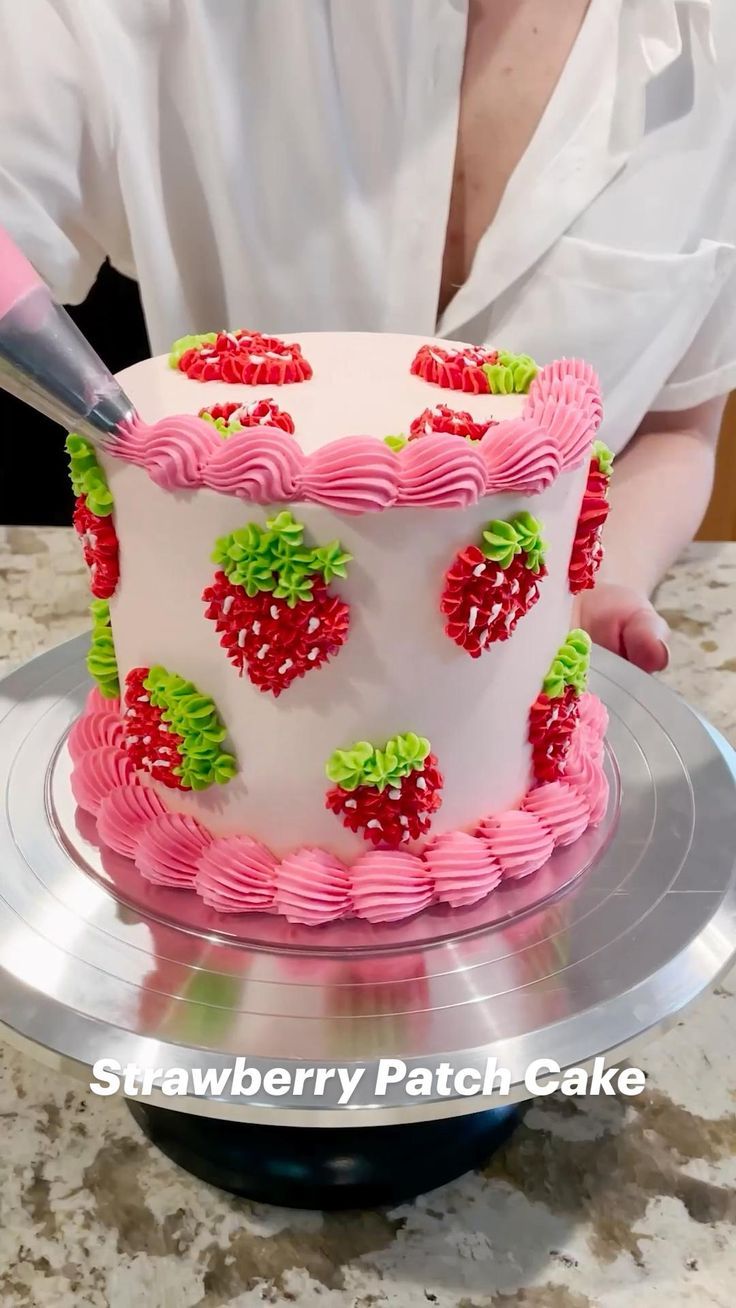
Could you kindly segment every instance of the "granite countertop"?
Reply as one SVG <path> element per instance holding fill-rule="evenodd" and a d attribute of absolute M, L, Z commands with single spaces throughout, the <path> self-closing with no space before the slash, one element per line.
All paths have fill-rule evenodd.
<path fill-rule="evenodd" d="M 547 1099 L 531 1103 L 520 1128 L 485 1169 L 392 1211 L 324 1215 L 275 1209 L 229 1198 L 180 1171 L 142 1138 L 121 1102 L 92 1097 L 83 1084 L 46 1070 L 8 1047 L 0 1046 L 0 1117 L 6 1122 L 0 1165 L 0 1305 L 184 1308 L 293 1304 L 326 1308 L 427 1308 L 628 1308 L 729 1306 L 734 1302 L 736 1195 L 736 986 L 728 979 L 667 1035 L 650 1043 L 638 1057 L 649 1077 L 645 1094 L 632 1102 Z M 736 544 L 695 544 L 663 582 L 658 601 L 673 629 L 672 663 L 665 678 L 736 742 Z M 86 628 L 87 594 L 76 543 L 67 530 L 0 529 L 0 672 Z"/>

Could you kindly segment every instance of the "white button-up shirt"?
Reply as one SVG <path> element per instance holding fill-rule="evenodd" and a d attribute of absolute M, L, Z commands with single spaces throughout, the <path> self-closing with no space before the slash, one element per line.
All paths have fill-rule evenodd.
<path fill-rule="evenodd" d="M 355 329 L 437 334 L 531 353 L 541 361 L 567 354 L 585 355 L 599 370 L 606 398 L 606 439 L 619 449 L 648 410 L 691 407 L 736 387 L 736 8 L 730 0 L 593 0 L 554 94 L 478 248 L 468 279 L 437 321 L 437 306 L 453 169 L 468 0 L 34 0 L 0 0 L 0 221 L 10 229 L 62 300 L 83 299 L 104 257 L 138 279 L 153 347 L 160 351 L 185 332 L 240 325 L 276 332 Z"/>

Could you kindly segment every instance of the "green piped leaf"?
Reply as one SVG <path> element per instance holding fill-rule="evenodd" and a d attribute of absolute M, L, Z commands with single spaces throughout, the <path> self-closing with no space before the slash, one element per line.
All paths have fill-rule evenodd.
<path fill-rule="evenodd" d="M 480 547 L 486 557 L 499 564 L 501 568 L 505 569 L 509 567 L 514 557 L 521 553 L 522 548 L 516 528 L 513 521 L 499 520 L 492 520 L 482 534 L 483 542 Z"/>
<path fill-rule="evenodd" d="M 244 430 L 243 425 L 239 420 L 235 419 L 227 420 L 222 417 L 216 418 L 206 411 L 202 411 L 199 415 L 202 419 L 208 422 L 215 427 L 220 434 L 226 439 L 235 433 Z"/>
<path fill-rule="evenodd" d="M 295 548 L 285 540 L 272 537 L 268 542 L 267 549 L 267 554 L 273 569 L 278 572 L 285 567 L 300 567 L 306 572 L 311 571 L 312 552 L 305 548 Z"/>
<path fill-rule="evenodd" d="M 180 738 L 181 766 L 173 769 L 186 787 L 197 791 L 205 789 L 213 783 L 223 784 L 234 776 L 237 769 L 235 757 L 219 748 L 227 733 L 218 715 L 213 700 L 201 692 L 190 682 L 160 665 L 150 668 L 144 684 L 153 706 L 161 710 L 163 719 Z"/>
<path fill-rule="evenodd" d="M 409 732 L 392 738 L 391 743 L 394 747 L 403 775 L 407 775 L 412 771 L 421 770 L 424 762 L 431 751 L 430 743 L 428 739 Z"/>
<path fill-rule="evenodd" d="M 587 633 L 579 628 L 569 632 L 565 641 L 558 651 L 543 682 L 543 691 L 551 698 L 561 697 L 568 687 L 573 687 L 578 695 L 586 689 L 589 669 L 591 641 Z"/>
<path fill-rule="evenodd" d="M 329 779 L 349 792 L 361 785 L 371 786 L 381 791 L 398 783 L 412 772 L 423 770 L 424 762 L 431 751 L 431 746 L 427 739 L 410 732 L 390 737 L 382 749 L 364 741 L 357 742 L 350 750 L 336 750 L 326 765 L 326 773 Z"/>
<path fill-rule="evenodd" d="M 224 753 L 220 753 L 216 758 L 213 765 L 215 784 L 225 784 L 235 776 L 237 771 L 237 766 L 234 756 Z"/>
<path fill-rule="evenodd" d="M 83 493 L 85 477 L 90 470 L 96 470 L 99 466 L 91 443 L 76 433 L 70 432 L 66 439 L 65 446 L 69 459 L 70 477 L 74 494 L 77 496 Z"/>
<path fill-rule="evenodd" d="M 242 586 L 248 596 L 252 598 L 263 592 L 273 592 L 276 587 L 276 578 L 270 561 L 256 558 L 246 558 L 241 562 L 233 565 L 226 574 L 233 584 Z"/>
<path fill-rule="evenodd" d="M 70 477 L 75 497 L 83 496 L 90 511 L 98 516 L 103 517 L 110 515 L 114 506 L 113 499 L 103 470 L 98 461 L 93 447 L 90 442 L 76 433 L 69 433 L 66 440 L 66 448 L 69 458 Z"/>
<path fill-rule="evenodd" d="M 91 512 L 100 517 L 108 516 L 112 513 L 114 505 L 113 497 L 102 470 L 90 471 L 85 481 L 85 492 L 87 505 Z"/>
<path fill-rule="evenodd" d="M 89 607 L 92 620 L 91 642 L 86 661 L 87 669 L 97 684 L 102 695 L 107 698 L 113 699 L 118 697 L 120 692 L 119 677 L 113 636 L 110 626 L 109 603 L 105 600 L 94 600 Z"/>
<path fill-rule="evenodd" d="M 523 354 L 517 355 L 499 350 L 497 363 L 483 365 L 483 371 L 487 377 L 490 393 L 496 394 L 527 393 L 538 370 L 536 362 L 528 355 Z"/>
<path fill-rule="evenodd" d="M 285 599 L 289 608 L 294 608 L 301 601 L 312 601 L 313 576 L 309 576 L 305 568 L 297 566 L 281 568 L 273 593 L 275 598 Z"/>
<path fill-rule="evenodd" d="M 376 749 L 365 767 L 363 778 L 363 784 L 372 785 L 380 791 L 385 789 L 397 775 L 398 760 L 391 746 L 390 740 L 384 750 Z"/>
<path fill-rule="evenodd" d="M 311 562 L 314 570 L 321 573 L 327 585 L 335 577 L 344 579 L 347 575 L 347 564 L 352 561 L 352 555 L 348 552 L 343 550 L 339 541 L 335 540 L 324 546 L 315 548 L 311 552 Z"/>
<path fill-rule="evenodd" d="M 271 533 L 267 533 L 257 524 L 251 523 L 227 536 L 219 538 L 216 542 L 212 557 L 232 583 L 243 587 L 250 598 L 261 592 L 274 590 L 276 582 L 272 561 L 269 556 L 269 544 L 272 539 Z"/>
<path fill-rule="evenodd" d="M 252 522 L 216 541 L 211 557 L 233 584 L 242 586 L 250 597 L 265 591 L 272 591 L 276 598 L 284 598 L 292 608 L 301 600 L 311 600 L 315 574 L 321 574 L 327 585 L 334 577 L 345 578 L 352 555 L 343 549 L 339 540 L 311 549 L 303 545 L 304 525 L 294 519 L 290 512 L 284 511 L 268 520 L 266 528 Z"/>
<path fill-rule="evenodd" d="M 234 554 L 231 556 L 244 558 L 252 555 L 264 555 L 268 554 L 269 534 L 262 529 L 258 524 L 251 523 L 242 528 L 232 532 L 232 539 L 233 545 L 244 551 L 240 557 Z"/>
<path fill-rule="evenodd" d="M 510 369 L 499 363 L 483 365 L 483 371 L 487 377 L 490 394 L 509 394 L 514 392 L 513 374 Z"/>
<path fill-rule="evenodd" d="M 336 750 L 329 759 L 326 768 L 327 778 L 349 791 L 356 789 L 362 782 L 364 776 L 366 764 L 373 758 L 374 748 L 370 742 L 364 741 L 359 741 L 349 750 Z"/>
<path fill-rule="evenodd" d="M 275 517 L 267 520 L 267 526 L 275 539 L 286 544 L 292 548 L 302 545 L 304 533 L 304 525 L 294 520 L 290 512 L 283 511 Z"/>
<path fill-rule="evenodd" d="M 545 544 L 541 537 L 541 524 L 527 510 L 516 514 L 513 520 L 521 547 L 526 556 L 525 563 L 528 568 L 535 573 L 539 572 L 544 561 L 545 551 Z"/>
<path fill-rule="evenodd" d="M 482 541 L 480 547 L 485 556 L 495 562 L 504 570 L 508 568 L 515 557 L 523 553 L 525 566 L 535 573 L 539 572 L 544 561 L 546 547 L 541 537 L 541 525 L 532 515 L 525 511 L 521 511 L 510 520 L 492 520 L 482 533 Z"/>
<path fill-rule="evenodd" d="M 610 477 L 614 458 L 613 453 L 607 445 L 601 440 L 597 440 L 593 443 L 592 450 L 592 457 L 598 462 L 599 471 L 606 477 Z"/>
<path fill-rule="evenodd" d="M 395 452 L 397 453 L 405 447 L 409 443 L 407 437 L 402 434 L 384 436 L 384 443 Z"/>
<path fill-rule="evenodd" d="M 211 331 L 210 333 L 187 335 L 182 337 L 175 341 L 170 350 L 168 361 L 170 368 L 177 369 L 182 356 L 189 350 L 206 344 L 214 344 L 217 339 L 217 333 Z"/>

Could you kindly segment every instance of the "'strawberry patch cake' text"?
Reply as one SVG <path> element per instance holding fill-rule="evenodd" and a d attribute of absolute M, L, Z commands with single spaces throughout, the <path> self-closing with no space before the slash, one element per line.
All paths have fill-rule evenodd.
<path fill-rule="evenodd" d="M 121 433 L 113 454 L 99 456 L 76 434 L 67 441 L 76 501 L 74 520 L 89 571 L 93 631 L 87 665 L 96 685 L 69 736 L 75 801 L 95 817 L 100 842 L 131 860 L 131 875 L 202 898 L 214 914 L 273 913 L 315 928 L 349 916 L 371 922 L 395 921 L 443 903 L 458 910 L 535 871 L 605 814 L 608 792 L 602 761 L 606 710 L 587 689 L 590 641 L 572 622 L 574 596 L 595 584 L 612 458 L 597 437 L 601 408 L 596 376 L 583 361 L 564 360 L 539 366 L 528 355 L 404 336 L 306 333 L 296 341 L 236 330 L 184 338 L 168 356 L 147 360 L 120 375 L 140 416 Z"/>

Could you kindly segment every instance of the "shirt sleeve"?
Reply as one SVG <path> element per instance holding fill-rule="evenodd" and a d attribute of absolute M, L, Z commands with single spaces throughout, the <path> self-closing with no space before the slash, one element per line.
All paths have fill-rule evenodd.
<path fill-rule="evenodd" d="M 105 123 L 104 104 L 93 105 L 91 69 L 84 70 L 82 55 L 65 0 L 0 0 L 0 28 L 3 34 L 0 55 L 0 223 L 5 226 L 62 303 L 77 303 L 85 298 L 104 259 L 105 172 L 110 172 L 109 133 Z"/>
<path fill-rule="evenodd" d="M 714 283 L 710 288 L 711 303 L 690 345 L 651 406 L 652 411 L 677 411 L 692 408 L 736 389 L 736 187 L 733 180 L 736 173 L 736 124 L 732 123 L 723 147 L 717 152 L 713 183 L 704 199 L 699 230 L 692 235 L 694 239 L 710 240 L 718 247 L 714 264 L 716 271 Z"/>

